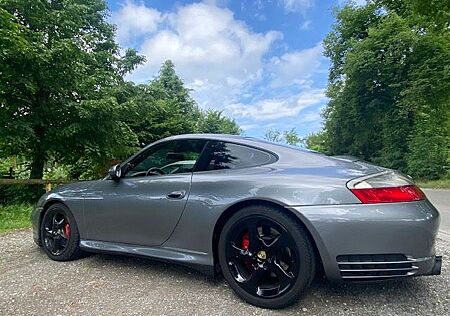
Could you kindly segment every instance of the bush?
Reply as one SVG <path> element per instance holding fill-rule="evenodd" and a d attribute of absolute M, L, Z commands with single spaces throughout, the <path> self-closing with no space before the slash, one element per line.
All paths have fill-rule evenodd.
<path fill-rule="evenodd" d="M 0 185 L 0 205 L 17 204 L 23 204 L 21 203 L 31 204 L 36 203 L 40 197 L 46 192 L 42 185 L 32 185 L 14 184 L 9 185 Z"/>
<path fill-rule="evenodd" d="M 4 232 L 13 229 L 24 228 L 31 227 L 30 216 L 32 209 L 32 204 L 13 204 L 11 205 L 0 205 L 0 232 Z"/>

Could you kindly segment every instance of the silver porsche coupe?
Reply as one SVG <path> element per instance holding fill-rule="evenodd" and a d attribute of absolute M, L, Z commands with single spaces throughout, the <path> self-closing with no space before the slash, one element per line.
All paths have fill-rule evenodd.
<path fill-rule="evenodd" d="M 330 157 L 319 153 L 248 137 L 205 134 L 192 134 L 165 138 L 146 147 L 122 163 L 111 168 L 108 177 L 101 180 L 75 183 L 60 187 L 42 196 L 32 214 L 34 239 L 51 259 L 59 261 L 73 260 L 88 252 L 116 253 L 148 257 L 187 265 L 211 275 L 222 274 L 236 294 L 249 303 L 266 308 L 281 308 L 296 302 L 320 270 L 330 280 L 355 281 L 379 280 L 441 274 L 441 257 L 435 254 L 435 241 L 440 220 L 439 213 L 410 178 L 398 172 L 346 157 Z"/>

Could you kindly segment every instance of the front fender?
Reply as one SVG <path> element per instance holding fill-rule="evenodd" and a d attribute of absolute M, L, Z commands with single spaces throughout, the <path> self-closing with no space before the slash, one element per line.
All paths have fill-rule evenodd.
<path fill-rule="evenodd" d="M 38 201 L 31 213 L 31 220 L 33 231 L 33 238 L 37 245 L 41 245 L 40 236 L 40 227 L 44 212 L 53 204 L 60 203 L 64 204 L 72 213 L 77 224 L 80 235 L 80 237 L 85 235 L 87 230 L 86 223 L 84 216 L 84 198 L 83 194 L 87 188 L 83 185 L 86 183 L 75 183 L 60 187 L 52 191 L 45 193 Z"/>

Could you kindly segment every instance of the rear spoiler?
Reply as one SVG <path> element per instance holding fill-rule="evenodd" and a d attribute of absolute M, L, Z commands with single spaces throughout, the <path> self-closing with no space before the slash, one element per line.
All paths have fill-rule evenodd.
<path fill-rule="evenodd" d="M 344 161 L 348 162 L 352 162 L 363 161 L 363 160 L 354 156 L 346 155 L 340 155 L 336 156 L 332 156 L 333 158 Z"/>

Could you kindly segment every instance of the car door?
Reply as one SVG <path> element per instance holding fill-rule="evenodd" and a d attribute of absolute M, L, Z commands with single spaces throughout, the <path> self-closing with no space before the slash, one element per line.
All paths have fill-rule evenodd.
<path fill-rule="evenodd" d="M 197 161 L 205 144 L 205 140 L 193 140 L 183 139 L 158 143 L 138 154 L 121 166 L 122 170 L 122 177 L 118 180 L 105 180 L 96 182 L 88 194 L 85 194 L 85 214 L 88 230 L 88 239 L 147 246 L 159 245 L 169 238 L 183 212 L 189 193 L 191 185 L 192 169 L 182 168 L 168 168 L 166 166 L 186 161 Z M 168 170 L 172 173 L 165 173 L 163 169 Z"/>

